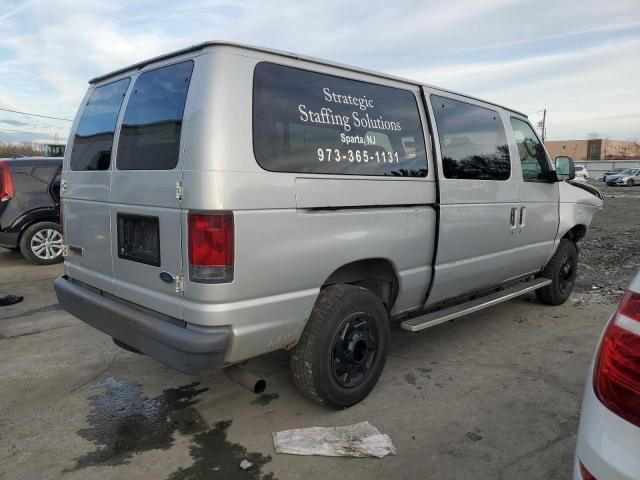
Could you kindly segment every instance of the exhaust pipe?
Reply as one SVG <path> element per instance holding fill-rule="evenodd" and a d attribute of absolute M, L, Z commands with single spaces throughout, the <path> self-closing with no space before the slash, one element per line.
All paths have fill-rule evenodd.
<path fill-rule="evenodd" d="M 260 394 L 264 392 L 266 388 L 266 381 L 263 379 L 245 370 L 240 365 L 235 365 L 222 369 L 228 378 L 251 391 L 255 394 Z"/>

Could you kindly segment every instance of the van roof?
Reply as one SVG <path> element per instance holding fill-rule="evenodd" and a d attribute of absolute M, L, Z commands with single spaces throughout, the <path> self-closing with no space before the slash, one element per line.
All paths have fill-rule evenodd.
<path fill-rule="evenodd" d="M 89 84 L 96 84 L 115 76 L 133 70 L 138 70 L 148 65 L 174 57 L 216 46 L 224 46 L 233 47 L 246 50 L 268 53 L 328 66 L 337 67 L 346 70 L 366 74 L 377 77 L 399 81 L 419 86 L 421 85 L 482 102 L 505 109 L 522 116 L 527 117 L 526 114 L 505 106 L 469 95 L 405 78 L 343 64 L 336 62 L 279 50 L 271 49 L 229 41 L 216 40 L 201 43 L 142 61 L 89 80 Z"/>

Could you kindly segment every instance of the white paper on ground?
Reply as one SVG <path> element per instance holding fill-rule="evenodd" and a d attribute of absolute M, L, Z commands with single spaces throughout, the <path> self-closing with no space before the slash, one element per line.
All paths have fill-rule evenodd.
<path fill-rule="evenodd" d="M 366 421 L 352 425 L 340 427 L 314 427 L 288 430 L 273 433 L 273 440 L 276 453 L 282 453 L 300 455 L 342 456 L 353 457 L 376 457 L 381 458 L 387 455 L 396 455 L 396 449 L 388 435 L 380 433 L 378 429 Z"/>

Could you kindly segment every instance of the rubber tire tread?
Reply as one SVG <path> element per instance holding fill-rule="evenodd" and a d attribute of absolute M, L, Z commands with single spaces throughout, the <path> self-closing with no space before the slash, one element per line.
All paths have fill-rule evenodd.
<path fill-rule="evenodd" d="M 367 396 L 377 382 L 384 366 L 389 335 L 387 314 L 383 304 L 379 297 L 369 290 L 361 287 L 345 284 L 337 284 L 326 287 L 321 291 L 304 331 L 299 341 L 292 351 L 290 357 L 290 367 L 295 385 L 302 394 L 311 401 L 338 409 L 346 408 L 357 403 Z M 318 372 L 321 367 L 318 363 L 318 357 L 323 358 L 323 352 L 319 352 L 320 344 L 324 336 L 329 335 L 334 336 L 334 316 L 340 305 L 348 298 L 356 294 L 372 304 L 385 318 L 384 331 L 378 332 L 383 345 L 379 354 L 383 356 L 382 364 L 371 388 L 367 388 L 366 394 L 354 402 L 350 401 L 338 401 L 327 394 L 320 382 Z"/>
<path fill-rule="evenodd" d="M 552 280 L 551 284 L 536 290 L 536 295 L 539 301 L 548 305 L 557 306 L 565 303 L 570 296 L 571 292 L 565 297 L 560 293 L 559 284 L 559 275 L 560 263 L 567 253 L 574 256 L 574 260 L 576 268 L 578 264 L 577 259 L 578 255 L 576 246 L 574 242 L 566 238 L 561 240 L 557 250 L 553 257 L 545 267 L 539 277 L 548 278 Z M 574 278 L 573 286 L 575 286 L 575 276 Z"/>

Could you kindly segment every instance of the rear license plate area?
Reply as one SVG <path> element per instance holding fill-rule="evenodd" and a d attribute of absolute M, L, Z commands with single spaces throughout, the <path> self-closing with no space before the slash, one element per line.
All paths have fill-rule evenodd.
<path fill-rule="evenodd" d="M 159 224 L 158 217 L 118 213 L 117 218 L 118 252 L 118 257 L 124 259 L 157 267 L 161 266 L 160 255 Z"/>

